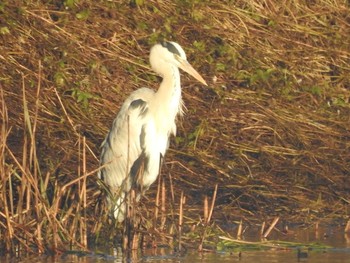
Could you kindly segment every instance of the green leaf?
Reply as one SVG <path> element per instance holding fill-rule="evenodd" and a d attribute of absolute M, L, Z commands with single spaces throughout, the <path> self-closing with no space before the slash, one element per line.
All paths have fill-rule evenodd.
<path fill-rule="evenodd" d="M 78 102 L 76 103 L 81 103 L 85 109 L 86 107 L 87 109 L 89 102 L 89 100 L 96 97 L 95 95 L 86 91 L 83 91 L 77 88 L 75 88 L 71 90 L 72 97 Z"/>
<path fill-rule="evenodd" d="M 56 74 L 55 72 L 54 79 L 55 83 L 59 86 L 63 86 L 65 83 L 65 78 L 63 73 L 59 72 L 57 72 Z"/>
<path fill-rule="evenodd" d="M 86 20 L 88 18 L 89 14 L 89 10 L 86 9 L 82 11 L 77 13 L 76 16 L 77 19 L 82 20 Z"/>
<path fill-rule="evenodd" d="M 194 41 L 193 44 L 193 46 L 197 48 L 199 51 L 204 52 L 206 50 L 206 46 L 204 42 L 202 41 Z"/>
<path fill-rule="evenodd" d="M 10 32 L 9 28 L 6 26 L 2 27 L 0 29 L 0 34 L 5 35 L 5 34 L 9 34 Z"/>
<path fill-rule="evenodd" d="M 312 94 L 320 96 L 322 93 L 322 89 L 320 87 L 316 86 L 312 86 L 311 88 L 311 92 Z"/>
<path fill-rule="evenodd" d="M 4 3 L 0 3 L 0 12 L 3 12 L 5 8 L 5 4 Z"/>
<path fill-rule="evenodd" d="M 64 5 L 68 8 L 73 8 L 75 4 L 75 0 L 65 0 L 64 3 Z"/>
<path fill-rule="evenodd" d="M 222 72 L 226 70 L 226 65 L 223 63 L 216 63 L 216 69 L 217 71 L 221 71 Z"/>
<path fill-rule="evenodd" d="M 166 32 L 171 33 L 172 31 L 171 25 L 171 21 L 169 20 L 167 20 L 164 25 Z"/>
<path fill-rule="evenodd" d="M 144 4 L 144 0 L 135 0 L 135 4 L 138 6 L 142 6 Z"/>

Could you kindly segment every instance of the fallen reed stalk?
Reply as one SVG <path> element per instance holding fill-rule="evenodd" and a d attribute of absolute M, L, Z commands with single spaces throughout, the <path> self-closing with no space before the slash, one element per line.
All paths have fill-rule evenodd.
<path fill-rule="evenodd" d="M 227 249 L 233 248 L 260 249 L 264 248 L 281 249 L 288 249 L 303 248 L 322 249 L 324 252 L 324 249 L 330 248 L 332 247 L 321 244 L 307 244 L 295 242 L 281 241 L 266 241 L 268 240 L 260 241 L 253 241 L 239 240 L 228 237 L 223 236 L 219 236 L 219 240 L 220 239 L 224 242 Z"/>
<path fill-rule="evenodd" d="M 263 235 L 263 238 L 267 238 L 278 222 L 280 218 L 281 217 L 275 217 L 268 229 L 267 229 Z"/>

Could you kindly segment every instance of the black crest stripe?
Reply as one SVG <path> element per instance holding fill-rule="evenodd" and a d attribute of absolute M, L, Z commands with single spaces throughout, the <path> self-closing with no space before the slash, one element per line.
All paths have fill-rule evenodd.
<path fill-rule="evenodd" d="M 180 52 L 177 49 L 177 48 L 170 42 L 165 41 L 161 43 L 162 46 L 166 48 L 172 53 L 177 54 L 175 55 L 181 56 Z"/>

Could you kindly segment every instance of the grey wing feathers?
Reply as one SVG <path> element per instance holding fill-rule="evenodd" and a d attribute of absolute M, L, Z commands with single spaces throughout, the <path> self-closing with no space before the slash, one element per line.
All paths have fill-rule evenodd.
<path fill-rule="evenodd" d="M 140 116 L 147 114 L 148 109 L 147 104 L 147 102 L 141 99 L 137 99 L 135 100 L 130 103 L 129 110 L 133 110 L 139 108 L 140 114 Z"/>
<path fill-rule="evenodd" d="M 143 88 L 133 92 L 126 100 L 122 106 L 116 118 L 114 119 L 112 127 L 106 137 L 101 146 L 102 150 L 101 153 L 100 164 L 102 167 L 98 174 L 99 178 L 103 179 L 111 188 L 119 188 L 128 174 L 127 167 L 129 162 L 132 167 L 133 162 L 141 155 L 143 146 L 143 122 L 145 122 L 148 109 L 148 103 L 154 94 L 153 90 L 147 88 Z M 127 159 L 126 155 L 130 155 Z"/>

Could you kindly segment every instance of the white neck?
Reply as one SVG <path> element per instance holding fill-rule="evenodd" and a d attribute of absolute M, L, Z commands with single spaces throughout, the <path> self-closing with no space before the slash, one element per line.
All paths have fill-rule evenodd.
<path fill-rule="evenodd" d="M 159 107 L 159 110 L 168 111 L 169 118 L 174 118 L 180 110 L 181 104 L 181 93 L 180 76 L 179 69 L 175 66 L 168 64 L 163 70 L 163 76 L 162 74 L 163 79 L 158 90 L 155 95 L 156 104 L 164 107 Z"/>

